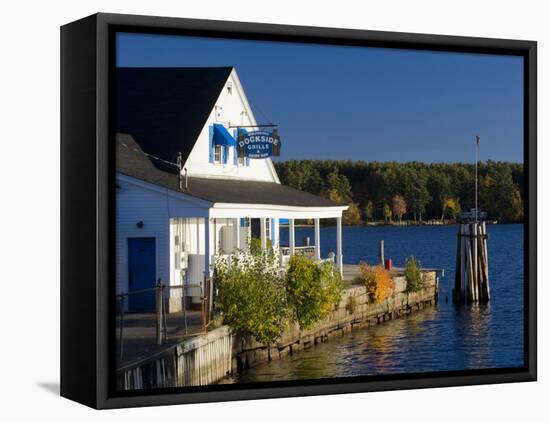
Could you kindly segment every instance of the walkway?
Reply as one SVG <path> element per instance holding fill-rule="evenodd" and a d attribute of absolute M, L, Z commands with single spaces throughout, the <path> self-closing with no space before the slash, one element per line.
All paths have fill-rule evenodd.
<path fill-rule="evenodd" d="M 117 368 L 123 367 L 127 365 L 147 358 L 199 333 L 202 333 L 202 328 L 201 315 L 200 311 L 187 310 L 187 335 L 185 329 L 185 322 L 183 312 L 166 314 L 167 338 L 162 345 L 157 345 L 156 340 L 156 313 L 125 313 L 124 318 L 122 359 L 120 359 L 120 315 L 117 316 L 116 329 L 116 346 Z"/>

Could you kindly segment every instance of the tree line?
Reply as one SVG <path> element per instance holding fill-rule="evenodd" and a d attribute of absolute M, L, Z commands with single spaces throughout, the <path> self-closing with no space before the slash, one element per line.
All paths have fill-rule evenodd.
<path fill-rule="evenodd" d="M 459 213 L 475 206 L 475 165 L 465 163 L 379 162 L 316 160 L 275 162 L 275 166 L 281 182 L 292 187 L 325 197 L 350 207 L 343 215 L 344 224 L 357 225 L 366 222 L 383 220 L 387 222 L 405 219 L 417 222 L 436 219 L 456 219 Z M 519 222 L 523 220 L 523 164 L 507 162 L 488 161 L 478 163 L 478 207 L 487 212 L 488 218 L 504 222 Z"/>

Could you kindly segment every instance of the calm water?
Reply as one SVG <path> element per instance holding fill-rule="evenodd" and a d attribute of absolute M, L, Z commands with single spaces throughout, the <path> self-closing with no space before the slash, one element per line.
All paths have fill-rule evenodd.
<path fill-rule="evenodd" d="M 489 268 L 492 299 L 487 306 L 456 306 L 451 303 L 451 292 L 454 282 L 454 263 L 456 243 L 456 227 L 345 227 L 343 243 L 345 263 L 357 263 L 361 260 L 376 263 L 378 239 L 385 240 L 385 258 L 392 258 L 395 266 L 403 266 L 407 256 L 413 255 L 420 260 L 423 267 L 445 268 L 445 277 L 440 280 L 440 300 L 438 305 L 406 317 L 369 328 L 355 330 L 343 337 L 282 359 L 264 364 L 249 370 L 240 376 L 238 382 L 249 382 L 348 376 L 507 367 L 521 367 L 523 363 L 523 225 L 488 225 Z M 321 247 L 323 256 L 335 250 L 336 228 L 321 228 Z M 313 243 L 313 229 L 298 228 L 296 238 L 298 245 L 304 236 L 310 236 Z M 280 241 L 286 245 L 289 233 L 282 228 Z"/>

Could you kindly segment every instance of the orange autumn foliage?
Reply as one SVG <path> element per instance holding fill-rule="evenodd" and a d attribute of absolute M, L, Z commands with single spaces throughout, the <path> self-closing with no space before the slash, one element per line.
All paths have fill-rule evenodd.
<path fill-rule="evenodd" d="M 363 283 L 366 287 L 368 293 L 374 301 L 380 304 L 392 294 L 394 289 L 394 283 L 390 272 L 382 266 L 370 266 L 363 261 L 360 265 L 361 277 L 360 277 Z"/>

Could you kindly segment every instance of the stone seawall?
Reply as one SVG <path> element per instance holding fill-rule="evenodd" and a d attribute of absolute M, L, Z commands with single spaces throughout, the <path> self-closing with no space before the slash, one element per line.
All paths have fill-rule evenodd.
<path fill-rule="evenodd" d="M 354 285 L 347 287 L 344 291 L 340 302 L 336 310 L 309 330 L 300 330 L 298 325 L 294 324 L 284 332 L 279 342 L 274 345 L 267 345 L 256 342 L 253 338 L 236 335 L 233 336 L 232 367 L 233 373 L 241 372 L 246 369 L 271 360 L 276 360 L 304 349 L 309 348 L 343 334 L 355 327 L 374 325 L 390 320 L 395 319 L 432 305 L 437 301 L 438 279 L 435 271 L 424 272 L 425 278 L 425 286 L 421 291 L 414 293 L 405 293 L 406 281 L 404 276 L 394 277 L 395 288 L 393 294 L 380 304 L 370 301 L 364 286 Z"/>
<path fill-rule="evenodd" d="M 217 383 L 231 373 L 235 374 L 269 360 L 276 360 L 304 349 L 309 348 L 343 334 L 356 327 L 373 325 L 394 319 L 434 304 L 437 299 L 438 282 L 436 272 L 425 272 L 425 288 L 417 293 L 405 293 L 406 282 L 403 276 L 394 277 L 395 288 L 393 294 L 379 305 L 369 300 L 364 286 L 354 285 L 346 287 L 336 310 L 309 330 L 301 330 L 297 324 L 293 324 L 283 334 L 279 342 L 273 345 L 262 344 L 249 337 L 232 334 L 228 326 L 219 327 L 206 334 L 197 336 L 172 346 L 142 361 L 123 367 L 117 371 L 117 389 L 128 390 L 205 385 Z"/>

